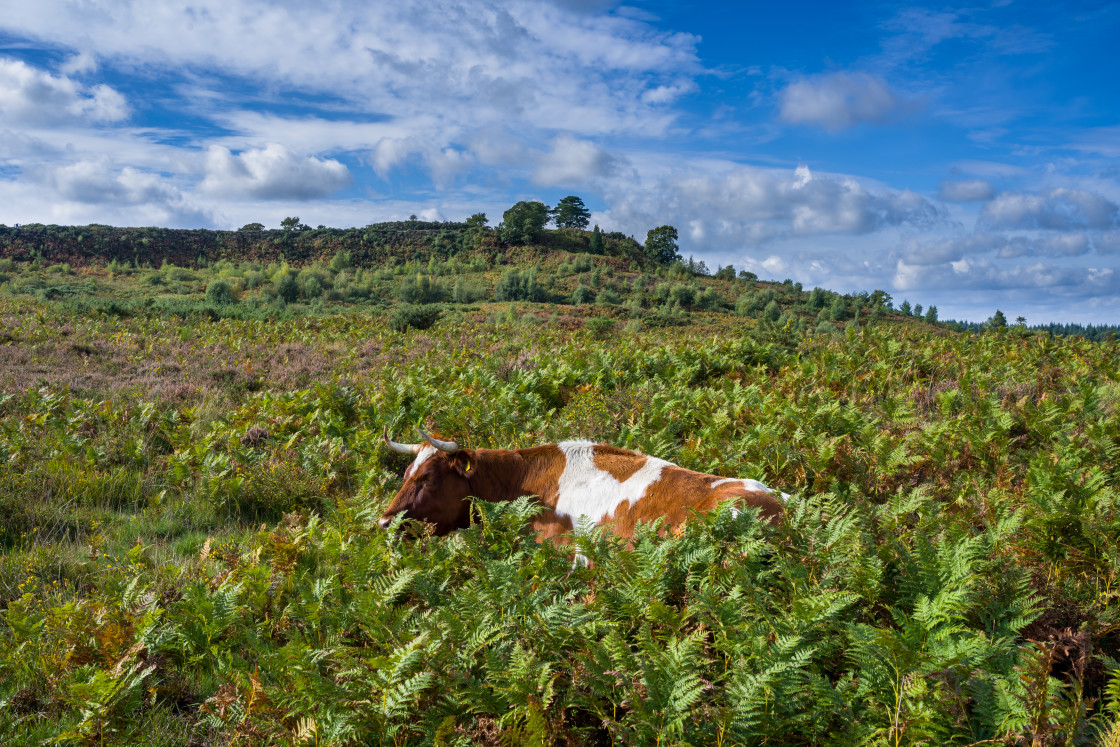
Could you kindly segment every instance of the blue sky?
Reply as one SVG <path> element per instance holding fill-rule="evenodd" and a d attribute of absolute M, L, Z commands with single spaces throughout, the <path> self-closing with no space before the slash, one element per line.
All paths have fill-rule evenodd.
<path fill-rule="evenodd" d="M 871 3 L 617 3 L 604 0 L 430 0 L 410 3 L 201 0 L 188 4 L 110 0 L 41 0 L 9 6 L 0 18 L 0 222 L 235 228 L 256 220 L 272 226 L 291 214 L 312 225 L 351 226 L 409 216 L 454 220 L 484 210 L 495 224 L 514 201 L 581 195 L 601 227 L 643 237 L 650 227 L 677 225 L 683 252 L 707 261 L 842 291 L 881 289 L 957 318 L 985 319 L 997 309 L 1029 321 L 1120 322 L 1120 58 L 1120 7 L 1115 3 L 998 2 L 982 5 Z"/>

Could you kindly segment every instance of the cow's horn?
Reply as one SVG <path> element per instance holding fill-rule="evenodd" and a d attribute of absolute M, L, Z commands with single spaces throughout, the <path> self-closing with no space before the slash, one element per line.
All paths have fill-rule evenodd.
<path fill-rule="evenodd" d="M 443 441 L 432 437 L 425 433 L 419 428 L 414 426 L 419 435 L 432 446 L 437 449 L 449 453 L 453 453 L 459 450 L 458 444 L 453 441 Z"/>
<path fill-rule="evenodd" d="M 393 451 L 400 453 L 416 455 L 419 452 L 422 446 L 421 444 L 403 444 L 392 441 L 388 436 L 386 427 L 383 433 L 384 440 L 389 448 Z"/>

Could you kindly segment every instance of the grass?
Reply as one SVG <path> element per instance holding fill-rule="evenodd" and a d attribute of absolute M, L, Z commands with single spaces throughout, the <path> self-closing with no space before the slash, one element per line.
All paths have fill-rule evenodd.
<path fill-rule="evenodd" d="M 1120 347 L 1014 329 L 965 335 L 880 310 L 821 333 L 807 294 L 782 285 L 680 278 L 592 262 L 575 273 L 571 258 L 537 258 L 536 283 L 553 282 L 552 301 L 449 304 L 431 329 L 391 328 L 398 290 L 417 271 L 369 268 L 370 292 L 328 300 L 344 269 L 320 272 L 323 297 L 278 304 L 269 285 L 237 281 L 269 268 L 251 265 L 112 273 L 102 266 L 49 270 L 14 263 L 0 298 L 0 740 L 5 743 L 662 744 L 848 744 L 1105 743 L 1120 736 L 1120 550 L 1117 487 L 1120 447 Z M 404 539 L 376 527 L 407 463 L 380 442 L 382 428 L 401 434 L 416 423 L 475 447 L 521 447 L 581 436 L 642 450 L 709 473 L 760 479 L 793 495 L 780 527 L 726 509 L 694 517 L 678 535 L 648 529 L 629 547 L 602 533 L 579 537 L 573 546 L 539 545 L 525 526 L 532 504 L 476 505 L 476 525 L 446 538 Z M 724 307 L 690 310 L 655 300 L 658 285 L 676 282 L 723 294 Z M 555 301 L 597 281 L 643 297 L 636 306 L 575 306 Z M 507 268 L 474 265 L 461 278 L 493 290 Z M 206 283 L 226 278 L 238 301 L 218 307 L 205 300 Z M 40 295 L 53 279 L 86 291 Z M 778 322 L 760 318 L 771 299 L 780 305 Z M 576 549 L 595 565 L 570 571 Z M 458 274 L 433 276 L 450 288 Z"/>

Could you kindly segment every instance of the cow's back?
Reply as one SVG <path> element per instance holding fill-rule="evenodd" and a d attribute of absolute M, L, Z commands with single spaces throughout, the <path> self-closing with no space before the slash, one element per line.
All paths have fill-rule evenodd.
<path fill-rule="evenodd" d="M 617 535 L 631 538 L 638 522 L 652 522 L 661 518 L 666 527 L 674 527 L 687 519 L 690 510 L 711 510 L 724 501 L 737 499 L 744 505 L 759 508 L 763 518 L 774 521 L 781 517 L 781 502 L 761 484 L 755 481 L 720 477 L 685 469 L 664 460 L 611 446 L 584 441 L 569 441 L 556 445 L 565 456 L 564 468 L 558 479 L 554 515 L 561 524 L 578 525 L 582 520 L 595 524 L 609 524 Z"/>

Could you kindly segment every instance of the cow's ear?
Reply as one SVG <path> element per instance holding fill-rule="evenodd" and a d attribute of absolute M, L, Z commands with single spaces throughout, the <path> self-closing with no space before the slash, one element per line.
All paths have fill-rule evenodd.
<path fill-rule="evenodd" d="M 464 476 L 470 476 L 476 467 L 474 457 L 474 452 L 467 449 L 460 449 L 451 456 L 451 462 L 454 469 L 460 474 Z"/>

